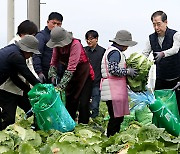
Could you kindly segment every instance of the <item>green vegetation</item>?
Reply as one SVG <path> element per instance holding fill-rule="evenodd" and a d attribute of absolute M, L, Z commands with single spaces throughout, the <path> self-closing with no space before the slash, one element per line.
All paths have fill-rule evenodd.
<path fill-rule="evenodd" d="M 139 53 L 134 53 L 132 54 L 131 54 L 129 58 L 128 58 L 126 62 L 127 62 L 127 66 L 132 68 L 137 69 L 138 74 L 135 78 L 127 77 L 128 84 L 133 91 L 138 92 L 145 91 L 145 87 L 147 84 L 148 79 L 148 75 L 150 68 L 153 63 L 149 60 L 143 55 Z"/>
<path fill-rule="evenodd" d="M 89 125 L 78 124 L 72 132 L 62 133 L 56 130 L 51 130 L 46 132 L 41 130 L 35 131 L 29 128 L 33 122 L 33 116 L 25 120 L 24 117 L 24 112 L 18 108 L 17 113 L 16 119 L 16 123 L 7 127 L 6 129 L 0 132 L 0 153 L 9 154 L 72 154 L 97 154 L 116 153 L 120 153 L 121 150 L 126 149 L 128 154 L 157 154 L 178 154 L 180 151 L 180 137 L 175 137 L 169 134 L 162 128 L 158 128 L 151 124 L 143 125 L 136 121 L 135 122 L 132 114 L 128 123 L 126 123 L 126 128 L 120 132 L 109 138 L 104 135 L 104 130 L 106 129 L 108 120 L 107 108 L 104 102 L 101 102 L 100 107 L 100 115 L 95 119 L 89 123 Z"/>

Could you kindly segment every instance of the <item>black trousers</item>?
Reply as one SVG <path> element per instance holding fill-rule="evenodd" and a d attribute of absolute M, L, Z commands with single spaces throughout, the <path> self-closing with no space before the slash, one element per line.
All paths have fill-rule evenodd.
<path fill-rule="evenodd" d="M 2 108 L 1 119 L 1 128 L 0 128 L 1 130 L 6 128 L 9 125 L 14 123 L 15 122 L 15 118 L 17 106 L 18 106 L 26 112 L 30 110 L 31 108 L 30 102 L 29 102 L 27 94 L 26 94 L 22 96 L 18 95 L 2 90 L 0 90 L 0 107 Z"/>
<path fill-rule="evenodd" d="M 176 86 L 177 82 L 180 82 L 180 78 L 170 81 L 168 81 L 157 78 L 156 81 L 155 86 L 155 90 L 167 89 L 171 89 Z M 176 91 L 176 95 L 177 103 L 179 112 L 180 114 L 180 90 L 176 90 L 175 93 Z"/>
<path fill-rule="evenodd" d="M 90 115 L 89 107 L 90 103 L 90 100 L 92 92 L 92 84 L 93 82 L 89 76 L 85 83 L 79 97 L 76 99 L 74 99 L 74 96 L 70 95 L 69 94 L 66 98 L 66 108 L 71 116 L 75 121 L 76 118 L 76 112 L 79 111 L 79 118 L 78 123 L 88 124 Z"/>
<path fill-rule="evenodd" d="M 108 111 L 110 118 L 108 123 L 107 132 L 107 137 L 113 136 L 114 134 L 119 132 L 120 130 L 120 126 L 124 119 L 124 115 L 123 117 L 114 117 L 113 107 L 112 105 L 112 101 L 110 100 L 106 102 L 107 108 L 108 106 Z"/>

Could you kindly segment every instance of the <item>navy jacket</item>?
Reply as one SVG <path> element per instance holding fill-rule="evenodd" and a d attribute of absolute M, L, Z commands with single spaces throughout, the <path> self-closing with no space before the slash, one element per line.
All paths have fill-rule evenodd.
<path fill-rule="evenodd" d="M 20 88 L 23 90 L 27 90 L 28 92 L 27 85 L 18 77 L 18 73 L 22 75 L 30 84 L 34 86 L 35 84 L 39 83 L 39 82 L 27 66 L 25 57 L 23 55 L 21 52 L 20 48 L 15 44 L 12 44 L 0 49 L 0 84 L 4 83 L 9 77 L 10 77 L 13 82 Z"/>
<path fill-rule="evenodd" d="M 49 41 L 50 37 L 50 32 L 52 32 L 48 29 L 47 25 L 44 30 L 40 31 L 36 36 L 37 40 L 38 38 L 39 44 L 39 51 L 42 53 L 38 55 L 34 54 L 33 57 L 33 65 L 34 69 L 37 74 L 42 73 L 45 75 L 46 79 L 48 78 L 48 73 L 50 65 L 50 63 L 52 55 L 52 51 L 53 49 L 46 46 L 46 43 Z"/>

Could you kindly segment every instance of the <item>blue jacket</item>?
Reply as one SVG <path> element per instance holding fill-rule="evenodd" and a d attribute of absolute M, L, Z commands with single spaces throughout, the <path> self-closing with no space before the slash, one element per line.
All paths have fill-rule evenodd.
<path fill-rule="evenodd" d="M 39 44 L 39 51 L 42 53 L 38 55 L 33 55 L 33 65 L 34 69 L 37 74 L 42 73 L 44 74 L 47 79 L 48 77 L 48 73 L 50 65 L 50 63 L 52 55 L 52 50 L 54 50 L 46 46 L 46 43 L 49 41 L 50 37 L 50 32 L 52 32 L 48 29 L 47 25 L 44 30 L 40 31 L 36 36 L 37 40 L 38 38 Z"/>

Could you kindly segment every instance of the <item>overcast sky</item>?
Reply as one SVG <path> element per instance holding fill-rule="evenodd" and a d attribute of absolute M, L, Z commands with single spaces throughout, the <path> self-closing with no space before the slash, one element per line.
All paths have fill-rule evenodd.
<path fill-rule="evenodd" d="M 45 4 L 41 4 L 40 29 L 43 29 L 46 24 L 47 18 L 50 13 L 56 11 L 62 14 L 64 18 L 63 25 L 64 28 L 69 31 L 73 31 L 74 37 L 81 39 L 83 45 L 85 46 L 86 44 L 84 36 L 87 31 L 91 29 L 97 30 L 99 34 L 99 45 L 100 45 L 106 48 L 110 45 L 109 40 L 113 38 L 118 30 L 125 29 L 131 32 L 134 40 L 138 42 L 136 46 L 128 49 L 129 53 L 137 51 L 141 52 L 145 46 L 149 34 L 154 32 L 150 18 L 152 13 L 158 10 L 163 10 L 167 14 L 168 18 L 168 27 L 180 31 L 180 0 L 41 0 L 41 3 L 47 3 Z M 1 15 L 0 34 L 0 48 L 6 46 L 7 42 L 7 0 L 0 0 L 0 11 Z M 17 30 L 17 27 L 22 21 L 27 19 L 27 0 L 15 0 L 15 34 Z"/>

